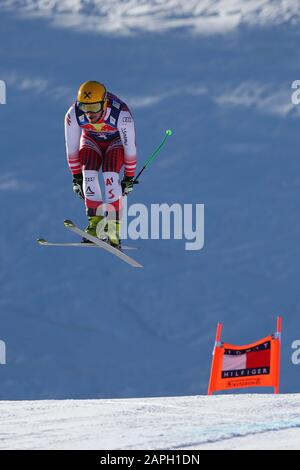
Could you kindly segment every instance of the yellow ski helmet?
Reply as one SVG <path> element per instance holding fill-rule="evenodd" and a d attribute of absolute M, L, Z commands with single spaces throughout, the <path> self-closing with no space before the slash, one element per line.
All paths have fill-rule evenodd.
<path fill-rule="evenodd" d="M 77 98 L 77 102 L 80 109 L 85 112 L 89 111 L 94 112 L 105 111 L 107 106 L 107 92 L 106 87 L 102 84 L 96 81 L 85 81 L 80 87 L 78 91 Z"/>

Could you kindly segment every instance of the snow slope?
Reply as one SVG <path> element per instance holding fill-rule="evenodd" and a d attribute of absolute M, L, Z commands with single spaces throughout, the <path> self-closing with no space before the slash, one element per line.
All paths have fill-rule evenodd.
<path fill-rule="evenodd" d="M 291 343 L 300 337 L 299 278 L 300 274 L 299 173 L 299 107 L 291 104 L 291 82 L 299 78 L 299 34 L 297 2 L 288 1 L 240 2 L 118 2 L 109 10 L 110 2 L 0 1 L 0 79 L 7 82 L 7 104 L 0 107 L 0 219 L 0 337 L 7 345 L 7 364 L 0 367 L 0 399 L 12 400 L 106 398 L 193 395 L 206 393 L 216 323 L 223 320 L 225 341 L 241 344 L 250 343 L 274 331 L 277 313 L 283 314 L 282 392 L 299 392 L 300 369 L 291 362 Z M 158 160 L 149 168 L 131 196 L 132 203 L 205 203 L 205 246 L 200 252 L 186 252 L 182 241 L 137 241 L 136 257 L 146 268 L 137 272 L 107 254 L 90 250 L 47 249 L 36 246 L 35 239 L 40 236 L 59 241 L 77 239 L 62 226 L 63 219 L 70 218 L 83 226 L 86 222 L 82 204 L 73 196 L 70 176 L 65 159 L 63 116 L 74 98 L 79 84 L 89 78 L 102 80 L 111 91 L 125 98 L 132 108 L 136 121 L 140 167 L 159 142 L 167 128 L 175 131 Z M 222 25 L 230 17 L 238 17 L 235 28 L 220 27 L 221 34 L 192 34 L 201 15 L 208 21 L 208 15 Z M 104 19 L 109 31 L 115 27 L 113 36 L 102 27 Z M 92 31 L 90 25 L 96 21 L 99 27 Z"/>
<path fill-rule="evenodd" d="M 300 395 L 236 395 L 208 397 L 203 396 L 112 400 L 76 400 L 20 402 L 0 402 L 1 420 L 0 449 L 121 449 L 125 450 L 142 449 L 166 450 L 209 449 L 300 449 Z"/>

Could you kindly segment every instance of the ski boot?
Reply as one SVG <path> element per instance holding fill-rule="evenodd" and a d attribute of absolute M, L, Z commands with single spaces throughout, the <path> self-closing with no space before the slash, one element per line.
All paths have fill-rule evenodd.
<path fill-rule="evenodd" d="M 89 234 L 95 237 L 98 237 L 96 229 L 97 229 L 97 225 L 103 220 L 104 216 L 89 216 L 88 219 L 89 221 L 89 225 L 86 227 L 84 231 Z M 82 243 L 92 243 L 91 241 L 85 238 L 82 238 Z M 106 236 L 105 241 L 107 240 L 107 237 Z M 102 238 L 101 238 L 99 239 L 104 239 Z"/>
<path fill-rule="evenodd" d="M 108 239 L 107 242 L 112 246 L 120 250 L 121 250 L 121 241 L 120 237 L 121 223 L 119 220 L 108 220 L 107 229 L 107 235 Z"/>

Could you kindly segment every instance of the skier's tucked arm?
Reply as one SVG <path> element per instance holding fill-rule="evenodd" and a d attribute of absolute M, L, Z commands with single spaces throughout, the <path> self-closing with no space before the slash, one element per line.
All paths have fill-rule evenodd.
<path fill-rule="evenodd" d="M 79 149 L 81 133 L 81 129 L 77 122 L 75 111 L 75 106 L 73 105 L 66 114 L 65 119 L 65 135 L 67 158 L 69 167 L 72 175 L 75 175 L 82 172 L 79 156 Z"/>
<path fill-rule="evenodd" d="M 124 149 L 124 163 L 125 167 L 124 174 L 125 177 L 133 178 L 135 173 L 136 166 L 137 160 L 136 154 L 135 131 L 134 121 L 129 109 L 121 110 L 118 121 L 118 128 Z"/>
<path fill-rule="evenodd" d="M 73 176 L 73 191 L 79 198 L 84 199 L 83 184 L 83 178 L 79 155 L 79 150 L 81 133 L 81 129 L 77 122 L 75 111 L 75 106 L 73 105 L 66 114 L 65 119 L 65 132 L 66 148 L 68 164 L 71 172 Z"/>

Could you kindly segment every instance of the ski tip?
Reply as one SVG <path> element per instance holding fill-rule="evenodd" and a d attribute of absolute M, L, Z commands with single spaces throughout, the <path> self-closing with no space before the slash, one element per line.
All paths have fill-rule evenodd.
<path fill-rule="evenodd" d="M 67 227 L 74 227 L 74 223 L 70 220 L 66 219 L 65 221 L 64 219 L 64 225 Z"/>
<path fill-rule="evenodd" d="M 135 268 L 144 268 L 144 266 L 138 262 L 134 260 L 134 263 L 131 263 L 131 266 Z"/>
<path fill-rule="evenodd" d="M 40 238 L 38 238 L 37 241 L 38 244 L 43 245 L 43 244 L 47 243 L 47 240 Z"/>

